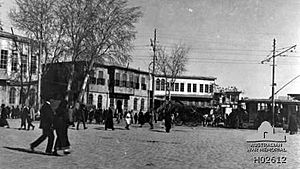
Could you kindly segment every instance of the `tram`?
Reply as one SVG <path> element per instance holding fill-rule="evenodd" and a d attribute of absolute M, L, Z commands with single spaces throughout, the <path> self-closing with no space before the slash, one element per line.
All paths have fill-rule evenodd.
<path fill-rule="evenodd" d="M 239 101 L 239 105 L 245 110 L 246 114 L 241 121 L 241 128 L 250 128 L 257 129 L 263 121 L 268 121 L 272 124 L 273 123 L 272 102 L 270 99 L 243 99 Z M 287 130 L 288 125 L 290 117 L 291 116 L 296 119 L 299 128 L 300 118 L 300 110 L 299 112 L 300 105 L 300 101 L 290 100 L 283 100 L 275 99 L 275 110 L 274 115 L 275 127 L 281 127 L 285 130 Z"/>

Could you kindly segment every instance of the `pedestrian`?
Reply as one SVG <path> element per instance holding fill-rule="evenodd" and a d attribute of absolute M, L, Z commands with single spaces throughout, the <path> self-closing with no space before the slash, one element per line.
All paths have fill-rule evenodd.
<path fill-rule="evenodd" d="M 147 111 L 144 116 L 144 123 L 147 123 L 145 122 L 149 123 L 150 127 L 150 129 L 153 129 L 152 115 L 151 111 Z"/>
<path fill-rule="evenodd" d="M 289 117 L 288 130 L 290 131 L 290 135 L 297 134 L 298 129 L 297 124 L 297 123 L 295 115 L 290 115 Z"/>
<path fill-rule="evenodd" d="M 96 124 L 100 124 L 102 120 L 102 109 L 99 108 L 95 110 L 95 116 Z"/>
<path fill-rule="evenodd" d="M 2 104 L 1 107 L 1 112 L 0 121 L 0 125 L 1 127 L 5 127 L 6 126 L 8 128 L 10 128 L 9 124 L 7 120 L 8 116 L 7 107 L 6 109 L 5 104 Z"/>
<path fill-rule="evenodd" d="M 70 126 L 75 127 L 74 120 L 74 109 L 73 104 L 69 104 L 68 111 L 68 116 L 69 124 L 67 125 L 72 125 Z"/>
<path fill-rule="evenodd" d="M 46 149 L 46 154 L 52 154 L 52 150 L 54 138 L 53 127 L 53 122 L 54 114 L 52 108 L 51 108 L 49 100 L 47 98 L 41 108 L 40 113 L 41 113 L 40 118 L 40 127 L 42 130 L 42 135 L 36 140 L 32 143 L 30 144 L 30 148 L 33 152 L 34 150 L 34 148 L 41 144 L 47 137 L 48 139 L 48 141 Z"/>
<path fill-rule="evenodd" d="M 32 121 L 32 116 L 35 116 L 33 115 L 32 115 L 28 107 L 26 106 L 25 105 L 23 110 L 25 115 L 26 114 L 27 127 L 27 131 L 28 129 L 29 131 L 31 126 L 33 131 L 35 127 L 32 123 L 33 119 Z"/>
<path fill-rule="evenodd" d="M 141 109 L 138 115 L 138 125 L 139 123 L 141 128 L 143 126 L 145 122 L 144 121 L 144 116 L 142 111 Z"/>
<path fill-rule="evenodd" d="M 84 129 L 88 129 L 87 128 L 85 124 L 85 120 L 86 122 L 85 117 L 85 108 L 84 104 L 81 104 L 77 102 L 75 106 L 75 113 L 76 115 L 77 125 L 76 129 L 79 130 L 79 125 L 82 121 Z"/>
<path fill-rule="evenodd" d="M 113 117 L 113 111 L 110 107 L 108 111 L 106 111 L 105 116 L 105 130 L 110 129 L 114 130 Z"/>
<path fill-rule="evenodd" d="M 91 108 L 89 111 L 89 123 L 90 125 L 93 121 L 95 117 L 95 108 L 93 104 Z"/>
<path fill-rule="evenodd" d="M 19 114 L 21 113 L 20 110 L 19 106 L 16 106 L 15 110 L 15 114 L 16 118 L 20 118 L 21 115 Z"/>
<path fill-rule="evenodd" d="M 126 111 L 125 113 L 125 117 L 126 127 L 125 127 L 128 131 L 129 129 L 129 127 L 131 123 L 131 119 L 132 117 L 130 111 Z"/>
<path fill-rule="evenodd" d="M 30 110 L 30 116 L 32 120 L 33 121 L 37 120 L 35 118 L 36 115 L 34 106 L 31 106 L 29 112 Z"/>
<path fill-rule="evenodd" d="M 28 112 L 24 111 L 24 107 L 20 110 L 22 111 L 19 111 L 20 116 L 21 120 L 21 125 L 19 129 L 20 130 L 24 129 L 25 131 L 26 129 L 26 122 L 28 114 Z"/>
<path fill-rule="evenodd" d="M 6 106 L 7 114 L 7 118 L 9 118 L 10 120 L 11 116 L 11 108 L 8 106 Z"/>
<path fill-rule="evenodd" d="M 167 133 L 169 133 L 171 128 L 172 123 L 172 119 L 171 112 L 167 110 L 165 112 L 165 128 Z"/>
<path fill-rule="evenodd" d="M 68 105 L 66 100 L 62 100 L 59 105 L 55 112 L 54 119 L 53 128 L 55 129 L 56 135 L 56 140 L 55 142 L 53 154 L 56 155 L 58 154 L 57 151 L 62 149 L 64 154 L 68 154 L 70 153 L 69 148 L 70 150 L 70 143 L 68 137 L 68 125 L 69 127 L 68 120 Z"/>
<path fill-rule="evenodd" d="M 138 118 L 138 113 L 134 113 L 134 123 L 137 124 Z"/>
<path fill-rule="evenodd" d="M 28 107 L 26 106 L 24 106 L 23 110 L 25 120 L 26 118 L 27 124 L 27 130 L 31 129 L 30 128 L 31 126 L 33 131 L 34 129 L 34 125 L 32 123 L 32 119 L 30 111 Z"/>

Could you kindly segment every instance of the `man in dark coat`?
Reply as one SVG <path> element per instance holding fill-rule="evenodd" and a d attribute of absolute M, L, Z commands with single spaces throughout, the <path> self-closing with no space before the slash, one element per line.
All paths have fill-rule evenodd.
<path fill-rule="evenodd" d="M 30 111 L 28 107 L 26 106 L 24 106 L 23 110 L 24 112 L 22 113 L 26 114 L 27 128 L 28 131 L 30 128 L 31 126 L 33 131 L 35 126 L 32 124 L 32 122 L 33 121 L 30 115 Z"/>
<path fill-rule="evenodd" d="M 298 130 L 297 123 L 297 121 L 295 115 L 290 115 L 289 117 L 288 130 L 289 130 L 291 135 L 294 134 L 296 134 Z"/>
<path fill-rule="evenodd" d="M 63 150 L 64 152 L 64 154 L 69 154 L 70 143 L 68 137 L 68 121 L 69 123 L 68 114 L 68 107 L 67 109 L 68 104 L 66 100 L 62 100 L 59 105 L 54 116 L 54 120 L 53 127 L 55 129 L 56 133 L 56 139 L 54 147 L 54 151 L 53 154 L 56 155 L 58 150 Z"/>
<path fill-rule="evenodd" d="M 75 115 L 77 120 L 77 124 L 76 129 L 79 130 L 79 125 L 82 121 L 84 129 L 87 129 L 85 122 L 86 122 L 85 118 L 85 114 L 86 110 L 85 105 L 83 104 L 76 103 L 75 108 Z"/>
<path fill-rule="evenodd" d="M 7 120 L 8 116 L 7 108 L 6 108 L 4 104 L 1 105 L 1 109 L 0 124 L 1 127 L 7 126 L 8 129 L 9 127 L 9 125 Z"/>
<path fill-rule="evenodd" d="M 48 139 L 47 147 L 45 152 L 48 154 L 52 154 L 52 150 L 54 139 L 53 126 L 53 122 L 54 114 L 49 101 L 45 101 L 45 102 L 41 108 L 40 113 L 41 113 L 40 118 L 40 127 L 42 130 L 42 134 L 37 140 L 30 144 L 30 147 L 33 152 L 34 150 L 34 148 L 38 146 L 41 142 L 42 143 L 47 137 Z"/>
<path fill-rule="evenodd" d="M 108 108 L 110 109 L 106 111 L 105 114 L 105 129 L 106 131 L 108 127 L 109 128 L 113 130 L 114 130 L 113 119 L 113 112 L 111 108 Z"/>
<path fill-rule="evenodd" d="M 23 129 L 26 130 L 26 119 L 28 119 L 28 111 L 27 113 L 24 109 L 26 108 L 25 107 L 23 107 L 20 112 L 21 124 L 20 128 L 18 129 L 21 130 Z"/>

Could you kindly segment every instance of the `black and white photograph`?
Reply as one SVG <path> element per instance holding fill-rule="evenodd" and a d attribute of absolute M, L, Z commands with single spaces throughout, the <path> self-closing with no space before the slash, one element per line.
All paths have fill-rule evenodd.
<path fill-rule="evenodd" d="M 300 169 L 300 164 L 300 87 L 300 0 L 294 0 L 44 0 L 0 0 L 0 169 L 183 169 Z"/>

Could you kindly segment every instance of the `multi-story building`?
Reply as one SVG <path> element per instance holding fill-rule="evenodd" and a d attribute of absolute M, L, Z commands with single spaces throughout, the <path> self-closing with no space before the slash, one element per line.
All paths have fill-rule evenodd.
<path fill-rule="evenodd" d="M 215 88 L 214 99 L 214 104 L 221 112 L 219 113 L 225 114 L 229 114 L 231 113 L 233 109 L 237 109 L 238 107 L 239 102 L 240 98 L 240 94 L 243 92 L 234 87 L 230 87 L 226 88 L 217 87 Z"/>
<path fill-rule="evenodd" d="M 112 66 L 98 64 L 94 64 L 93 70 L 90 75 L 86 92 L 84 96 L 83 102 L 89 105 L 93 105 L 97 108 L 105 109 L 109 107 L 116 109 L 140 111 L 147 111 L 149 104 L 149 94 L 150 78 L 149 73 L 135 69 L 118 66 Z M 61 99 L 65 94 L 69 77 L 69 71 L 71 66 L 71 62 L 53 63 L 42 81 L 42 95 L 55 99 Z M 84 78 L 84 73 L 87 67 L 86 63 L 82 61 L 75 64 L 75 69 L 76 71 L 72 85 L 72 94 L 71 99 L 75 100 L 77 97 Z"/>
<path fill-rule="evenodd" d="M 170 90 L 171 100 L 177 100 L 182 102 L 188 105 L 194 105 L 200 107 L 207 108 L 212 107 L 213 102 L 214 86 L 216 78 L 214 77 L 191 76 L 181 76 L 177 77 L 175 81 L 173 86 L 171 85 L 169 80 L 167 80 L 171 78 L 166 78 L 162 76 L 159 76 L 155 77 L 155 90 L 154 94 L 157 99 L 163 99 L 166 95 L 167 90 L 166 90 L 169 86 Z"/>
<path fill-rule="evenodd" d="M 33 47 L 34 41 L 24 37 L 11 34 L 11 33 L 0 31 L 0 48 L 1 52 L 0 65 L 0 98 L 1 104 L 10 105 L 18 105 L 27 101 L 27 104 L 34 105 L 36 102 L 37 80 L 37 53 Z"/>

